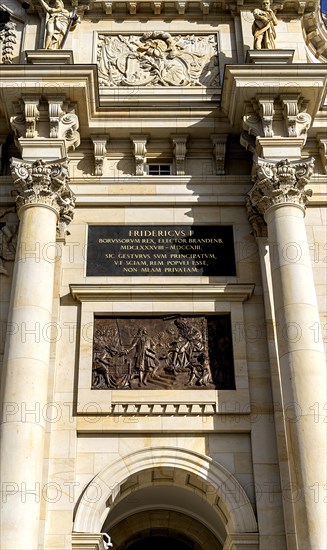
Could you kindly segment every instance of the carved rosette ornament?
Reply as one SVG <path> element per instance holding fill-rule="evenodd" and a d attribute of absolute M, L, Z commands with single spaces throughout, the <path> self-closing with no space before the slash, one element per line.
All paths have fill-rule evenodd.
<path fill-rule="evenodd" d="M 296 204 L 304 207 L 308 201 L 308 198 L 312 195 L 312 191 L 303 189 L 309 182 L 314 170 L 314 158 L 309 158 L 298 161 L 290 161 L 286 159 L 274 163 L 258 158 L 253 179 L 255 183 L 248 195 L 250 203 L 255 210 L 260 214 L 264 214 L 271 206 L 282 204 Z"/>
<path fill-rule="evenodd" d="M 61 235 L 67 232 L 66 228 L 73 218 L 73 212 L 76 200 L 74 195 L 68 185 L 68 164 L 66 159 L 60 159 L 57 161 L 46 162 L 42 160 L 33 161 L 29 161 L 13 158 L 11 161 L 11 171 L 18 194 L 16 201 L 17 210 L 27 205 L 38 204 L 52 207 L 58 212 L 58 228 Z"/>

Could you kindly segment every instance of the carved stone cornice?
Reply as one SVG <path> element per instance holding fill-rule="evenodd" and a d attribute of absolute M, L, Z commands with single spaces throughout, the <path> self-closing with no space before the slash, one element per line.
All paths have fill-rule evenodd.
<path fill-rule="evenodd" d="M 273 163 L 260 158 L 256 161 L 253 179 L 255 183 L 248 195 L 250 205 L 253 207 L 254 211 L 263 214 L 272 206 L 283 204 L 295 204 L 304 207 L 308 201 L 308 198 L 312 195 L 312 191 L 303 189 L 309 182 L 314 170 L 314 162 L 313 158 L 302 159 L 298 161 L 290 161 L 286 159 Z"/>
<path fill-rule="evenodd" d="M 42 160 L 30 161 L 13 158 L 11 160 L 11 170 L 15 186 L 18 193 L 16 200 L 17 211 L 27 205 L 37 204 L 52 207 L 58 213 L 58 227 L 61 234 L 66 232 L 66 228 L 73 218 L 73 212 L 75 204 L 75 197 L 68 185 L 68 164 L 67 159 L 60 159 L 56 161 L 45 162 Z"/>

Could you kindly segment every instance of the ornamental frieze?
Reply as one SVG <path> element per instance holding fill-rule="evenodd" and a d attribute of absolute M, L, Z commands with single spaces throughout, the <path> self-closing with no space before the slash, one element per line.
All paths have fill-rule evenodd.
<path fill-rule="evenodd" d="M 191 86 L 214 87 L 219 85 L 217 40 L 215 34 L 205 35 L 172 35 L 166 32 L 155 31 L 144 33 L 140 35 L 124 35 L 102 34 L 98 35 L 97 57 L 100 87 L 135 86 Z"/>

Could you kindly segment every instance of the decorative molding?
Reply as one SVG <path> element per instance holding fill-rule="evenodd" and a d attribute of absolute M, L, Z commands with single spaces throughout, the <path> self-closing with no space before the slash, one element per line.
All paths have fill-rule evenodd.
<path fill-rule="evenodd" d="M 14 103 L 15 114 L 10 118 L 10 122 L 15 135 L 16 144 L 19 148 L 19 138 L 29 138 L 33 139 L 38 137 L 54 139 L 62 139 L 65 141 L 67 150 L 74 149 L 80 144 L 80 136 L 78 131 L 79 125 L 78 117 L 75 110 L 76 105 L 66 100 L 64 96 L 50 96 L 48 98 L 48 103 L 40 103 L 40 96 L 23 96 L 20 101 Z M 48 118 L 48 124 L 42 124 L 42 132 L 39 123 L 41 106 L 42 108 L 42 123 Z"/>
<path fill-rule="evenodd" d="M 127 3 L 129 12 L 130 15 L 135 15 L 137 12 L 137 2 L 129 2 Z"/>
<path fill-rule="evenodd" d="M 72 532 L 72 550 L 106 550 L 105 542 L 101 533 L 82 533 Z"/>
<path fill-rule="evenodd" d="M 37 133 L 36 126 L 40 114 L 39 109 L 39 103 L 40 99 L 38 97 L 28 96 L 23 96 L 22 100 L 24 112 L 25 124 L 25 136 L 23 137 L 29 138 L 33 138 L 37 137 Z"/>
<path fill-rule="evenodd" d="M 138 416 L 149 415 L 153 416 L 158 415 L 162 416 L 181 415 L 183 416 L 188 415 L 212 415 L 218 413 L 216 402 L 211 402 L 206 401 L 202 403 L 200 402 L 196 403 L 192 402 L 178 403 L 154 403 L 148 402 L 152 399 L 150 398 L 143 398 L 141 403 L 112 403 L 111 406 L 110 414 L 115 415 L 136 415 Z"/>
<path fill-rule="evenodd" d="M 265 138 L 281 137 L 292 138 L 302 138 L 304 141 L 302 145 L 304 145 L 311 122 L 311 116 L 306 112 L 309 101 L 298 94 L 288 94 L 284 93 L 276 96 L 261 94 L 244 103 L 244 107 L 245 113 L 243 117 L 243 127 L 249 135 Z M 285 122 L 284 128 L 279 124 L 282 117 Z M 243 136 L 240 143 L 245 146 L 242 142 Z"/>
<path fill-rule="evenodd" d="M 253 179 L 255 183 L 248 195 L 252 207 L 259 213 L 264 214 L 271 207 L 275 205 L 286 204 L 296 204 L 304 207 L 312 194 L 312 190 L 305 190 L 304 188 L 309 182 L 314 170 L 314 158 L 302 159 L 298 161 L 290 161 L 287 159 L 282 160 L 275 163 L 267 162 L 263 159 L 259 158 L 255 165 L 255 173 Z"/>
<path fill-rule="evenodd" d="M 75 197 L 70 189 L 68 185 L 68 166 L 67 159 L 60 159 L 56 161 L 44 162 L 43 160 L 29 161 L 13 158 L 11 161 L 11 170 L 17 192 L 16 204 L 17 210 L 25 206 L 38 204 L 51 207 L 57 211 L 58 215 L 58 230 L 61 237 L 67 232 L 67 227 L 73 218 L 73 212 L 75 205 Z"/>
<path fill-rule="evenodd" d="M 131 452 L 106 466 L 93 478 L 91 483 L 85 490 L 77 504 L 74 525 L 74 529 L 83 532 L 89 533 L 102 528 L 104 519 L 108 513 L 108 502 L 111 495 L 114 499 L 121 485 L 135 474 L 150 468 L 172 468 L 176 471 L 193 472 L 199 480 L 210 486 L 202 495 L 203 499 L 212 505 L 212 496 L 218 497 L 223 508 L 228 531 L 235 537 L 239 534 L 241 538 L 249 534 L 258 538 L 258 525 L 250 502 L 244 490 L 233 474 L 213 459 L 194 451 L 175 447 L 154 446 Z"/>
<path fill-rule="evenodd" d="M 322 63 L 327 63 L 327 23 L 325 23 L 320 8 L 321 2 L 315 2 L 315 11 L 310 11 L 310 13 L 305 13 L 302 19 L 302 25 L 305 41 L 308 48 L 313 57 L 317 59 Z"/>
<path fill-rule="evenodd" d="M 186 146 L 188 135 L 172 135 L 171 137 L 173 144 L 173 152 L 175 160 L 176 168 L 176 176 L 185 176 L 185 159 L 187 150 Z"/>
<path fill-rule="evenodd" d="M 146 135 L 131 135 L 130 137 L 133 143 L 134 148 L 135 166 L 135 176 L 142 176 L 145 174 L 146 156 L 147 151 L 146 147 L 148 136 Z"/>
<path fill-rule="evenodd" d="M 264 137 L 273 137 L 274 135 L 272 126 L 273 118 L 275 113 L 274 106 L 274 99 L 270 97 L 260 97 L 258 99 L 259 111 L 259 115 L 261 119 L 262 123 Z"/>
<path fill-rule="evenodd" d="M 213 157 L 215 162 L 216 170 L 217 175 L 225 175 L 225 162 L 226 152 L 227 134 L 213 134 L 210 136 L 213 147 Z"/>
<path fill-rule="evenodd" d="M 162 6 L 163 3 L 160 1 L 156 1 L 152 3 L 153 8 L 153 12 L 155 15 L 159 15 L 161 14 Z"/>
<path fill-rule="evenodd" d="M 223 550 L 259 550 L 259 533 L 234 533 L 232 534 L 228 534 L 223 547 Z"/>
<path fill-rule="evenodd" d="M 91 135 L 91 139 L 93 143 L 94 148 L 95 170 L 94 169 L 95 176 L 103 176 L 103 168 L 104 158 L 106 153 L 109 137 L 108 135 Z"/>
<path fill-rule="evenodd" d="M 206 15 L 208 15 L 210 11 L 210 1 L 201 1 L 200 4 L 201 9 L 203 14 Z"/>
<path fill-rule="evenodd" d="M 50 125 L 49 138 L 59 138 L 59 127 L 60 119 L 64 112 L 63 107 L 65 99 L 64 96 L 52 96 L 48 97 L 49 119 Z"/>
<path fill-rule="evenodd" d="M 120 86 L 170 86 L 186 87 L 191 86 L 214 87 L 219 85 L 217 38 L 215 34 L 201 35 L 172 35 L 167 32 L 155 31 L 141 34 L 132 34 L 128 36 L 111 34 L 98 34 L 97 58 L 99 73 L 99 84 L 101 88 L 110 88 Z M 152 7 L 157 11 L 161 10 L 160 2 L 155 2 Z"/>
<path fill-rule="evenodd" d="M 288 137 L 299 137 L 303 135 L 306 137 L 308 129 L 310 128 L 311 122 L 311 117 L 306 111 L 309 102 L 300 98 L 298 94 L 294 95 L 295 96 L 289 95 L 285 96 L 281 94 L 281 99 L 283 107 L 283 113 L 284 119 L 286 123 L 286 128 Z"/>
<path fill-rule="evenodd" d="M 184 15 L 187 6 L 187 2 L 183 1 L 178 1 L 174 3 L 177 11 L 179 15 Z"/>
<path fill-rule="evenodd" d="M 185 302 L 186 300 L 209 301 L 214 300 L 219 301 L 242 302 L 250 298 L 253 294 L 255 285 L 250 283 L 245 284 L 222 283 L 218 284 L 203 285 L 199 284 L 185 285 L 160 284 L 144 285 L 123 285 L 89 284 L 70 284 L 70 293 L 74 299 L 81 302 L 104 301 L 122 301 L 130 300 L 151 301 L 155 300 L 158 301 Z"/>

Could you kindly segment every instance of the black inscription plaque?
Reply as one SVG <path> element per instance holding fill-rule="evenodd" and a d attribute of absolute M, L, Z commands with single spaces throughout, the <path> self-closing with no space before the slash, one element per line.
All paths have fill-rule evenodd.
<path fill-rule="evenodd" d="M 125 317 L 95 317 L 94 329 L 92 376 L 92 389 L 174 389 L 178 390 L 191 389 L 235 389 L 230 315 L 200 316 L 188 316 L 170 315 L 161 316 L 129 318 Z"/>
<path fill-rule="evenodd" d="M 125 276 L 129 275 L 138 276 L 169 275 L 196 276 L 202 275 L 209 276 L 229 276 L 236 275 L 235 258 L 233 238 L 233 230 L 231 226 L 136 226 L 90 225 L 88 231 L 87 266 L 86 276 Z"/>

